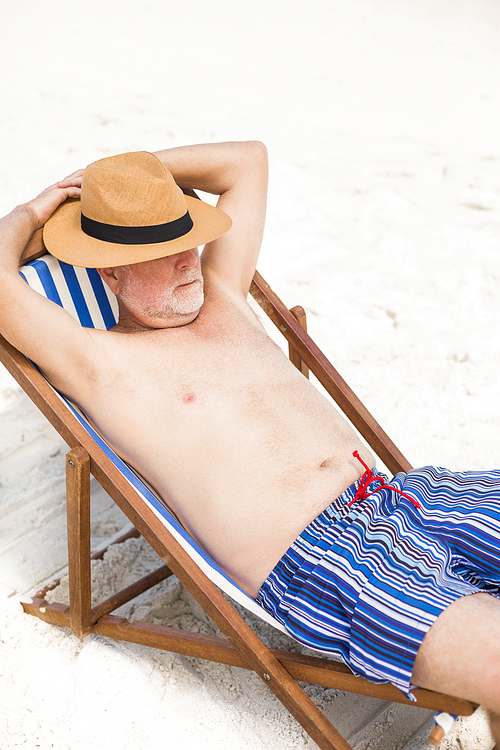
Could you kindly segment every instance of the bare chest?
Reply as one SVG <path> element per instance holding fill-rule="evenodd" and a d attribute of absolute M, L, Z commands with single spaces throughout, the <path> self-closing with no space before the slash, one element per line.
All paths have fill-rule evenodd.
<path fill-rule="evenodd" d="M 160 440 L 169 455 L 182 452 L 188 439 L 195 445 L 219 433 L 230 442 L 233 431 L 244 428 L 245 423 L 254 422 L 265 413 L 269 422 L 270 412 L 281 409 L 279 393 L 285 381 L 298 379 L 281 349 L 269 339 L 252 312 L 218 305 L 216 314 L 207 315 L 190 326 L 127 335 L 117 334 L 105 341 L 108 346 L 108 365 L 93 393 L 91 404 L 82 406 L 104 434 L 122 453 L 131 454 L 125 439 L 138 450 L 155 439 Z M 261 429 L 266 430 L 266 420 L 263 416 Z"/>
<path fill-rule="evenodd" d="M 108 366 L 88 404 L 81 405 L 103 436 L 125 460 L 137 469 L 182 519 L 186 527 L 223 566 L 252 590 L 265 576 L 300 531 L 357 477 L 358 468 L 348 462 L 354 448 L 362 449 L 354 432 L 325 398 L 291 365 L 282 350 L 270 340 L 250 310 L 218 306 L 216 315 L 206 315 L 186 328 L 109 337 Z M 256 544 L 263 548 L 256 556 Z"/>
<path fill-rule="evenodd" d="M 260 391 L 264 380 L 269 384 L 269 373 L 274 372 L 276 377 L 285 376 L 289 366 L 283 353 L 258 326 L 241 316 L 228 323 L 219 317 L 213 323 L 170 331 L 161 331 L 123 337 L 118 350 L 114 353 L 112 375 L 106 387 L 111 391 L 118 385 L 118 393 L 126 392 L 129 397 L 141 399 L 145 404 L 152 399 L 158 408 L 162 405 L 173 414 L 184 413 L 186 409 L 199 410 L 213 402 L 239 397 L 244 398 Z"/>

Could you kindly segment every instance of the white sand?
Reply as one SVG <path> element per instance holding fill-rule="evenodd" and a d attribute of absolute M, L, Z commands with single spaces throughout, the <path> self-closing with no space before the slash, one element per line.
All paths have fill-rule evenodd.
<path fill-rule="evenodd" d="M 161 148 L 189 142 L 258 138 L 268 145 L 271 163 L 270 210 L 260 269 L 289 305 L 304 304 L 313 336 L 413 464 L 436 463 L 456 468 L 479 468 L 497 465 L 500 348 L 496 332 L 500 316 L 499 189 L 500 131 L 500 3 L 496 0 L 267 0 L 186 0 L 182 2 L 97 0 L 81 2 L 6 0 L 0 6 L 1 114 L 0 215 L 76 168 L 104 155 L 127 150 Z M 17 599 L 65 568 L 63 444 L 2 369 L 0 385 L 0 748 L 69 750 L 151 750 L 178 747 L 284 750 L 315 747 L 262 683 L 245 672 L 92 637 L 78 643 L 71 634 L 23 615 Z M 387 750 L 427 748 L 428 713 L 311 687 L 309 691 L 356 749 Z M 206 617 L 180 586 L 170 581 L 140 602 L 133 615 L 212 632 Z M 120 585 L 119 576 L 140 572 L 154 563 L 135 539 L 95 566 L 97 590 Z M 482 714 L 459 722 L 442 747 L 469 750 L 492 747 Z M 93 531 L 96 544 L 110 537 L 127 522 L 97 487 Z M 263 637 L 278 645 L 283 637 L 264 628 Z"/>

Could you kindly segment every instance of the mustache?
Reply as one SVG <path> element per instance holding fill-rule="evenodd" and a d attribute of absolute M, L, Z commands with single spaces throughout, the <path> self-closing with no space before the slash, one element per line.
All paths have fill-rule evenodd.
<path fill-rule="evenodd" d="M 202 281 L 202 276 L 200 272 L 196 269 L 188 269 L 188 270 L 181 272 L 177 275 L 176 282 L 182 284 L 187 284 L 192 282 L 196 280 Z"/>

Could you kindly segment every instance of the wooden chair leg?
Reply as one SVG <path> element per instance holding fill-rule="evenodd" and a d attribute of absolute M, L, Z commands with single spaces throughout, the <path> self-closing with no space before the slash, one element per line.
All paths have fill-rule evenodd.
<path fill-rule="evenodd" d="M 90 459 L 86 450 L 79 446 L 68 452 L 66 459 L 66 490 L 67 512 L 68 556 L 69 590 L 70 600 L 70 621 L 72 630 L 77 638 L 83 638 L 91 632 L 92 625 L 91 604 L 91 568 L 90 511 Z"/>
<path fill-rule="evenodd" d="M 434 730 L 430 733 L 429 738 L 430 745 L 437 746 L 443 738 L 445 734 L 444 730 L 440 726 L 436 726 Z"/>
<path fill-rule="evenodd" d="M 309 378 L 309 369 L 300 356 L 296 349 L 289 342 L 289 358 L 292 364 L 307 378 Z M 301 326 L 307 331 L 307 322 L 306 313 L 303 307 L 299 306 L 296 306 L 290 309 L 290 312 Z"/>

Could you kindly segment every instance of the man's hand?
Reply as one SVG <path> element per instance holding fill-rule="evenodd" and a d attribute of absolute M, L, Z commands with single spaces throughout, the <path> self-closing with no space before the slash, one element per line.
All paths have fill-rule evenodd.
<path fill-rule="evenodd" d="M 79 197 L 81 193 L 81 186 L 83 170 L 78 170 L 67 177 L 42 191 L 39 195 L 28 204 L 35 214 L 37 221 L 37 228 L 41 228 L 59 205 L 68 198 L 72 198 Z"/>
<path fill-rule="evenodd" d="M 35 198 L 27 203 L 18 206 L 6 216 L 0 219 L 0 273 L 4 272 L 18 276 L 19 262 L 24 250 L 32 239 L 29 255 L 42 249 L 41 235 L 39 231 L 59 205 L 68 198 L 75 198 L 80 196 L 83 170 L 78 170 L 59 182 L 47 188 Z"/>

